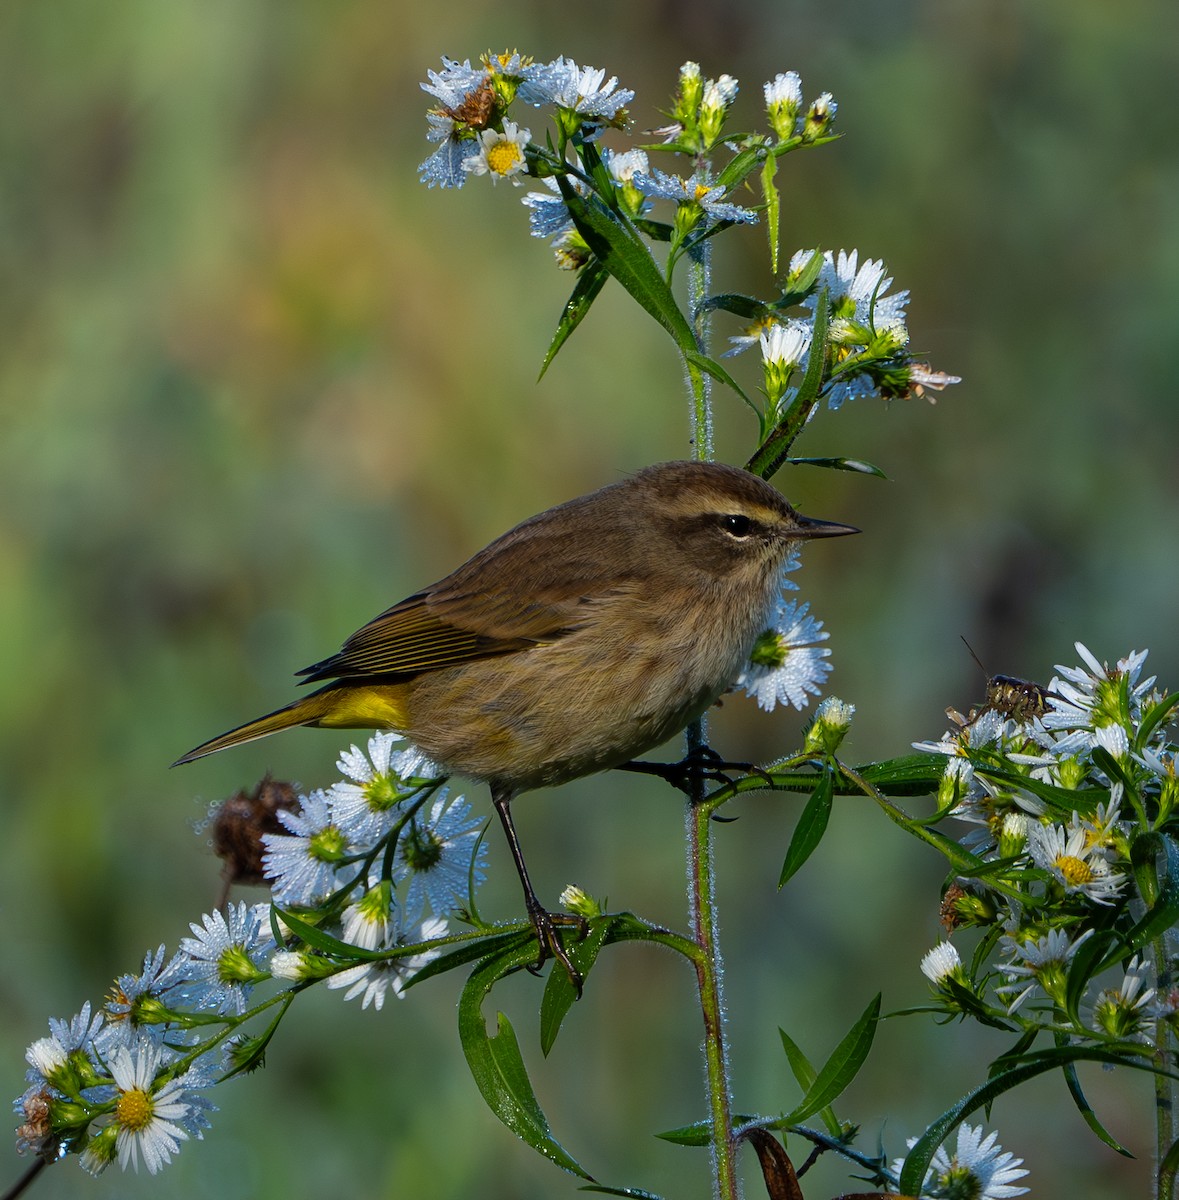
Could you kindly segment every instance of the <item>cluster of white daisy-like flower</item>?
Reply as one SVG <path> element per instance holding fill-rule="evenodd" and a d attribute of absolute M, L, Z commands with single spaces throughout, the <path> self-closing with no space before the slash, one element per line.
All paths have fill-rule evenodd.
<path fill-rule="evenodd" d="M 973 826 L 960 843 L 978 864 L 977 871 L 955 873 L 942 908 L 946 928 L 980 927 L 987 931 L 982 954 L 973 955 L 969 969 L 952 942 L 940 942 L 921 962 L 941 1007 L 1024 1030 L 1044 1029 L 1141 1054 L 1151 1053 L 1159 1020 L 1175 1022 L 1176 996 L 1155 990 L 1145 958 L 1154 942 L 1164 953 L 1155 970 L 1168 971 L 1164 939 L 1175 916 L 1160 906 L 1159 881 L 1167 882 L 1176 798 L 1176 757 L 1165 731 L 1177 704 L 1142 675 L 1146 652 L 1131 653 L 1110 667 L 1077 643 L 1082 666 L 1062 667 L 1046 687 L 1001 678 L 991 682 L 989 704 L 966 718 L 954 713 L 958 725 L 938 741 L 917 743 L 915 748 L 947 757 L 939 794 L 939 814 Z"/>
<path fill-rule="evenodd" d="M 366 752 L 353 745 L 338 761 L 342 778 L 330 787 L 298 798 L 298 807 L 277 812 L 285 833 L 263 834 L 263 862 L 275 906 L 290 920 L 271 919 L 271 903 L 233 905 L 204 916 L 170 959 L 163 946 L 146 956 L 141 973 L 120 975 L 102 1009 L 92 1016 L 89 1003 L 71 1021 L 50 1020 L 50 1035 L 28 1047 L 28 1088 L 16 1103 L 18 1148 L 49 1161 L 76 1152 L 84 1168 L 97 1174 L 113 1161 L 154 1173 L 169 1162 L 185 1139 L 202 1136 L 212 1106 L 201 1092 L 216 1081 L 257 1064 L 270 1034 L 252 1038 L 239 1031 L 247 1021 L 288 1002 L 297 986 L 320 980 L 379 1010 L 388 992 L 400 997 L 409 979 L 436 956 L 448 930 L 446 916 L 467 906 L 484 873 L 480 826 L 461 797 L 451 797 L 433 764 L 390 733 L 371 737 Z M 281 982 L 283 989 L 258 1002 L 253 990 L 270 979 Z"/>
<path fill-rule="evenodd" d="M 421 87 L 438 101 L 428 113 L 428 138 L 439 145 L 419 169 L 428 186 L 459 187 L 473 174 L 520 183 L 525 176 L 537 179 L 547 189 L 526 194 L 532 235 L 550 240 L 560 267 L 580 271 L 594 264 L 595 254 L 569 204 L 595 201 L 637 234 L 668 245 L 668 275 L 681 254 L 700 247 L 723 226 L 756 223 L 762 210 L 771 209 L 774 270 L 776 266 L 776 162 L 784 153 L 830 140 L 837 105 L 828 92 L 804 106 L 801 79 L 795 72 L 781 73 L 763 86 L 764 114 L 770 133 L 727 136 L 724 129 L 740 87 L 732 75 L 705 78 L 696 62 L 684 63 L 660 143 L 622 150 L 598 145 L 605 130 L 626 131 L 632 93 L 600 69 L 582 67 L 563 57 L 542 64 L 515 53 L 483 56 L 478 65 L 446 59 Z M 778 423 L 798 396 L 810 357 L 820 296 L 827 296 L 818 394 L 833 410 L 852 398 L 918 396 L 960 380 L 910 360 L 905 315 L 908 291 L 889 292 L 892 282 L 880 260 L 860 259 L 857 252 L 799 250 L 790 261 L 779 297 L 765 303 L 752 297 L 715 297 L 710 303 L 752 320 L 743 333 L 731 337 L 730 356 L 752 345 L 761 345 L 766 403 L 759 413 L 763 439 Z M 552 110 L 558 138 L 542 142 L 521 122 L 507 116 L 514 104 Z M 650 167 L 649 153 L 679 154 L 691 160 L 692 170 L 686 176 Z M 753 207 L 733 201 L 755 168 L 760 172 L 765 204 Z M 652 217 L 658 200 L 676 205 L 671 224 Z M 719 149 L 733 155 L 723 169 L 711 161 Z"/>

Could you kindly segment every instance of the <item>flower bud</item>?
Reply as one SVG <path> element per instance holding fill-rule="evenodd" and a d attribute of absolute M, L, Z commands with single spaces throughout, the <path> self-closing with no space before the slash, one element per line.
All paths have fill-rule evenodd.
<path fill-rule="evenodd" d="M 801 80 L 795 71 L 778 74 L 775 79 L 764 84 L 764 92 L 769 123 L 774 133 L 781 142 L 793 136 L 796 119 L 802 103 Z"/>
<path fill-rule="evenodd" d="M 856 708 L 834 696 L 827 696 L 816 708 L 814 718 L 805 735 L 804 751 L 812 753 L 834 754 L 848 732 Z"/>
<path fill-rule="evenodd" d="M 837 108 L 837 104 L 830 92 L 824 92 L 811 104 L 805 116 L 801 139 L 805 142 L 812 142 L 827 133 L 834 119 Z"/>
<path fill-rule="evenodd" d="M 588 919 L 596 918 L 603 913 L 599 902 L 578 886 L 571 884 L 565 888 L 560 897 L 560 902 L 567 911 L 575 915 Z"/>

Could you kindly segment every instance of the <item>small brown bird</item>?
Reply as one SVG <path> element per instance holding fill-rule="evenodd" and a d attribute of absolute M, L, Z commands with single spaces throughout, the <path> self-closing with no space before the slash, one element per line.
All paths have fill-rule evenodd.
<path fill-rule="evenodd" d="M 393 606 L 353 634 L 336 654 L 299 672 L 307 682 L 330 681 L 304 698 L 198 746 L 176 765 L 297 725 L 398 730 L 444 769 L 488 783 L 514 857 L 543 960 L 551 954 L 562 962 L 576 986 L 580 982 L 553 926 L 562 920 L 543 909 L 532 889 L 509 811 L 514 795 L 623 764 L 669 738 L 697 718 L 736 680 L 779 595 L 781 569 L 792 546 L 805 539 L 855 533 L 850 526 L 800 516 L 766 481 L 733 466 L 686 461 L 660 464 L 530 518 L 495 540 L 450 575 Z"/>

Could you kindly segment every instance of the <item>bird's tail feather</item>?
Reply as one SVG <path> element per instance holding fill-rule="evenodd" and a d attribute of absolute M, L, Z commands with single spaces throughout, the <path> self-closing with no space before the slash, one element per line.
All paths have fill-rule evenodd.
<path fill-rule="evenodd" d="M 315 725 L 328 714 L 334 705 L 331 697 L 322 690 L 304 697 L 295 702 L 220 735 L 198 746 L 178 759 L 172 766 L 184 764 L 224 749 L 258 739 L 279 731 L 302 725 Z"/>

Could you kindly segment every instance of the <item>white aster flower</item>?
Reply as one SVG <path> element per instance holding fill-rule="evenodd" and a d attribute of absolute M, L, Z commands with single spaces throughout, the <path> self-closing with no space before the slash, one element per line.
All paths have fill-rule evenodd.
<path fill-rule="evenodd" d="M 112 1121 L 117 1130 L 117 1147 L 120 1166 L 138 1169 L 140 1157 L 149 1174 L 156 1174 L 180 1148 L 180 1143 L 191 1136 L 202 1137 L 201 1131 L 208 1123 L 205 1112 L 213 1107 L 193 1089 L 206 1084 L 203 1077 L 191 1070 L 178 1078 L 157 1085 L 157 1077 L 170 1058 L 162 1048 L 145 1039 L 133 1048 L 121 1048 L 113 1053 L 109 1065 L 117 1096 Z"/>
<path fill-rule="evenodd" d="M 372 950 L 392 944 L 399 924 L 390 880 L 371 879 L 369 888 L 344 910 L 342 918 L 342 940 L 361 949 Z"/>
<path fill-rule="evenodd" d="M 675 200 L 679 205 L 696 205 L 709 220 L 751 223 L 758 220 L 757 214 L 750 210 L 725 201 L 726 189 L 712 182 L 706 174 L 698 172 L 686 179 L 655 169 L 648 174 L 636 172 L 633 178 L 635 186 L 650 198 Z"/>
<path fill-rule="evenodd" d="M 548 192 L 529 192 L 522 199 L 522 203 L 531 210 L 529 216 L 530 234 L 535 237 L 550 238 L 564 233 L 574 228 L 571 215 L 555 178 L 546 176 L 539 182 L 547 188 Z M 588 189 L 580 180 L 570 179 L 572 186 L 580 194 L 585 194 Z"/>
<path fill-rule="evenodd" d="M 632 149 L 621 153 L 607 148 L 603 152 L 603 161 L 614 180 L 621 185 L 632 184 L 635 174 L 646 174 L 649 170 L 649 162 L 647 153 L 641 149 Z"/>
<path fill-rule="evenodd" d="M 389 831 L 399 814 L 401 801 L 414 790 L 417 782 L 435 777 L 441 772 L 417 747 L 407 746 L 397 733 L 381 732 L 368 739 L 368 756 L 355 745 L 341 755 L 336 766 L 348 779 L 334 784 L 330 790 L 329 801 L 334 821 L 351 841 L 370 844 Z"/>
<path fill-rule="evenodd" d="M 101 1011 L 91 1016 L 90 1003 L 86 1002 L 79 1013 L 69 1020 L 49 1018 L 50 1036 L 38 1039 L 27 1048 L 25 1057 L 31 1068 L 26 1074 L 27 1081 L 38 1089 L 46 1083 L 65 1091 L 61 1086 L 71 1057 L 79 1053 L 88 1056 L 103 1026 L 104 1016 Z"/>
<path fill-rule="evenodd" d="M 443 70 L 439 72 L 427 70 L 428 82 L 420 84 L 421 89 L 434 97 L 446 108 L 458 108 L 470 94 L 480 88 L 487 78 L 487 70 L 481 66 L 473 66 L 469 60 L 461 62 L 442 56 Z"/>
<path fill-rule="evenodd" d="M 532 136 L 530 130 L 521 128 L 510 120 L 504 119 L 502 132 L 489 128 L 480 132 L 478 152 L 462 161 L 462 169 L 471 174 L 477 175 L 490 174 L 493 184 L 500 178 L 511 178 L 516 186 L 520 182 L 515 177 L 527 167 L 525 148 L 530 142 Z"/>
<path fill-rule="evenodd" d="M 789 703 L 799 710 L 807 705 L 809 694 L 818 695 L 832 668 L 827 661 L 831 650 L 816 644 L 829 638 L 829 634 L 822 630 L 822 623 L 809 614 L 809 604 L 781 600 L 771 627 L 763 633 L 755 645 L 750 660 L 737 679 L 735 687 L 745 689 L 747 695 L 756 698 L 760 707 L 769 712 L 779 703 Z"/>
<path fill-rule="evenodd" d="M 486 848 L 479 836 L 481 819 L 471 817 L 469 805 L 460 796 L 450 799 L 443 788 L 435 797 L 429 813 L 419 812 L 402 832 L 398 848 L 399 861 L 410 874 L 405 903 L 410 914 L 420 913 L 427 904 L 436 917 L 453 911 L 466 903 L 471 886 L 477 886 L 483 882 Z"/>
<path fill-rule="evenodd" d="M 244 902 L 228 908 L 228 917 L 220 911 L 203 915 L 202 925 L 190 924 L 194 937 L 182 939 L 175 968 L 176 988 L 193 1008 L 210 1008 L 227 1013 L 242 1014 L 253 985 L 266 977 L 266 961 L 276 946 L 270 932 L 268 903 L 248 907 Z"/>
<path fill-rule="evenodd" d="M 438 956 L 439 950 L 427 950 L 413 956 L 370 961 L 351 967 L 327 980 L 327 987 L 333 989 L 347 988 L 345 1000 L 362 997 L 362 1009 L 372 1004 L 379 1011 L 383 1006 L 386 992 L 391 990 L 396 997 L 402 998 L 406 982 L 424 966 Z M 430 918 L 414 929 L 392 934 L 388 944 L 375 949 L 392 949 L 397 946 L 412 945 L 444 937 L 447 932 L 447 922 L 437 918 Z"/>
<path fill-rule="evenodd" d="M 604 69 L 577 66 L 575 62 L 562 56 L 551 63 L 539 66 L 527 73 L 518 93 L 519 99 L 536 106 L 549 103 L 577 114 L 587 123 L 616 120 L 620 110 L 635 97 L 632 90 L 618 88 L 618 79 L 612 76 L 606 81 Z"/>
<path fill-rule="evenodd" d="M 908 290 L 887 294 L 894 280 L 886 276 L 883 261 L 866 259 L 861 265 L 858 260 L 858 250 L 847 252 L 841 249 L 836 255 L 830 251 L 824 252 L 824 264 L 820 272 L 816 294 L 826 287 L 829 292 L 829 302 L 837 318 L 850 319 L 870 329 L 877 330 L 903 323 L 909 296 Z M 814 309 L 816 297 L 811 297 L 804 304 Z M 800 252 L 808 258 L 810 252 Z"/>
<path fill-rule="evenodd" d="M 1003 1200 L 1027 1193 L 1029 1188 L 1015 1185 L 1015 1181 L 1027 1175 L 1028 1171 L 1021 1166 L 1023 1160 L 1003 1151 L 997 1140 L 997 1132 L 993 1132 L 983 1139 L 983 1126 L 963 1124 L 958 1127 L 955 1152 L 950 1156 L 943 1145 L 936 1152 L 921 1188 L 921 1196 L 932 1196 L 966 1200 Z M 901 1158 L 892 1163 L 893 1174 L 899 1176 L 904 1162 Z M 917 1138 L 911 1138 L 907 1143 L 910 1148 L 916 1144 Z"/>
<path fill-rule="evenodd" d="M 484 86 L 488 76 L 483 67 L 472 67 L 469 61 L 460 62 L 443 57 L 443 72 L 428 71 L 429 82 L 421 84 L 422 89 L 439 100 L 439 106 L 427 114 L 427 140 L 440 145 L 418 168 L 420 181 L 431 187 L 461 187 L 467 178 L 466 161 L 479 153 L 479 141 L 472 137 L 470 127 L 451 116 L 449 112 L 460 108 L 470 97 Z"/>
<path fill-rule="evenodd" d="M 1038 985 L 1050 999 L 1059 1004 L 1063 1004 L 1069 965 L 1077 950 L 1095 932 L 1091 927 L 1070 942 L 1067 932 L 1058 928 L 1050 930 L 1045 936 L 1032 941 L 1020 941 L 1008 934 L 1004 940 L 1006 950 L 1013 956 L 1013 960 L 999 968 L 1013 981 L 996 989 L 999 993 L 1020 993 L 1008 1002 L 1008 1011 L 1014 1013 L 1035 990 Z"/>
<path fill-rule="evenodd" d="M 318 789 L 302 799 L 299 811 L 279 810 L 277 819 L 291 834 L 262 834 L 264 873 L 271 882 L 275 903 L 314 906 L 341 886 L 336 877 L 337 867 L 350 850 L 351 842 L 336 821 L 326 792 Z"/>
<path fill-rule="evenodd" d="M 1125 876 L 1112 872 L 1101 851 L 1101 846 L 1091 841 L 1089 829 L 1078 822 L 1067 828 L 1054 824 L 1033 824 L 1028 833 L 1028 850 L 1037 866 L 1048 871 L 1064 886 L 1066 893 L 1080 893 L 1096 903 L 1107 904 L 1116 899 L 1125 881 Z"/>
<path fill-rule="evenodd" d="M 1152 1040 L 1155 1032 L 1156 1006 L 1153 1002 L 1156 994 L 1155 988 L 1146 986 L 1151 974 L 1150 964 L 1135 955 L 1130 960 L 1119 989 L 1109 988 L 1102 991 L 1093 1005 L 1092 1023 L 1114 1038 Z"/>
<path fill-rule="evenodd" d="M 1145 680 L 1139 680 L 1148 651 L 1133 652 L 1119 661 L 1113 669 L 1102 663 L 1082 643 L 1076 642 L 1075 647 L 1086 667 L 1068 667 L 1057 664 L 1058 676 L 1051 681 L 1047 695 L 1049 710 L 1042 718 L 1046 729 L 1069 729 L 1093 732 L 1102 727 L 1119 725 L 1126 729 L 1132 728 L 1141 715 L 1142 700 L 1155 681 L 1153 676 Z"/>

